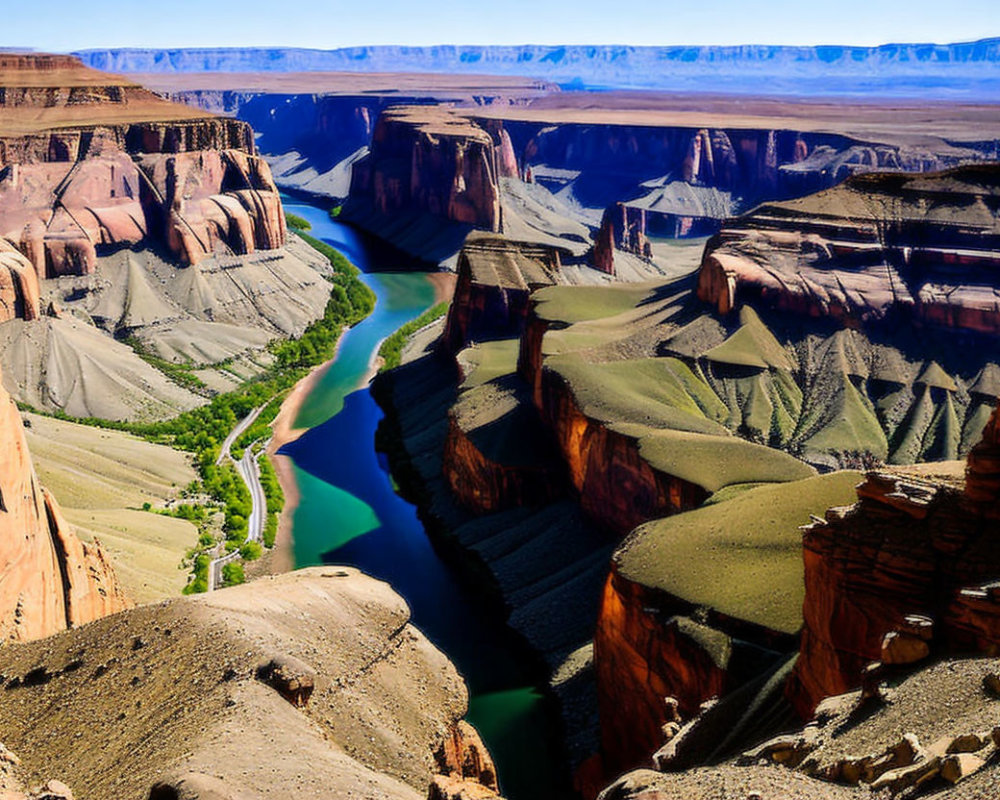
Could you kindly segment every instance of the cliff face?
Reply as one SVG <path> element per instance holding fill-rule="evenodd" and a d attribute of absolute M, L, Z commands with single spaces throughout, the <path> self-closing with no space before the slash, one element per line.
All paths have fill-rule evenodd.
<path fill-rule="evenodd" d="M 94 273 L 99 251 L 160 241 L 187 264 L 219 250 L 241 254 L 278 247 L 286 240 L 279 198 L 267 166 L 255 154 L 252 132 L 243 122 L 213 117 L 166 101 L 120 78 L 88 70 L 73 60 L 30 55 L 6 59 L 0 68 L 0 233 L 32 266 L 12 256 L 4 257 L 7 291 L 0 290 L 0 321 L 17 317 L 31 319 L 38 317 L 36 282 L 44 278 Z"/>
<path fill-rule="evenodd" d="M 731 688 L 730 669 L 734 646 L 730 636 L 685 614 L 681 604 L 662 593 L 623 579 L 613 569 L 606 583 L 594 640 L 594 657 L 601 724 L 601 759 L 604 776 L 610 777 L 649 762 L 651 756 L 665 741 L 664 725 L 676 721 L 675 710 L 684 718 L 694 717 L 704 701 L 722 696 Z M 673 697 L 680 705 L 675 709 L 664 701 Z"/>
<path fill-rule="evenodd" d="M 537 289 L 559 282 L 560 253 L 554 248 L 513 241 L 499 237 L 475 232 L 466 239 L 458 259 L 458 275 L 454 297 L 450 307 L 443 340 L 454 353 L 471 342 L 519 336 L 528 315 L 530 294 Z"/>
<path fill-rule="evenodd" d="M 995 590 L 986 584 L 1000 572 L 1000 552 L 992 532 L 998 504 L 1000 440 L 1000 412 L 995 412 L 982 440 L 969 454 L 966 487 L 898 475 L 872 472 L 857 490 L 858 502 L 851 507 L 829 509 L 824 519 L 804 528 L 805 587 L 804 624 L 800 656 L 788 691 L 801 713 L 808 714 L 822 698 L 854 689 L 861 681 L 862 671 L 870 662 L 899 660 L 895 653 L 912 654 L 915 661 L 929 652 L 994 648 L 1000 641 L 1000 621 Z"/>
<path fill-rule="evenodd" d="M 703 487 L 656 468 L 640 451 L 641 434 L 631 435 L 613 429 L 608 421 L 589 417 L 580 410 L 567 381 L 554 372 L 546 370 L 541 373 L 539 411 L 557 442 L 565 461 L 571 483 L 577 491 L 582 508 L 594 519 L 621 537 L 646 520 L 694 508 L 705 500 L 709 493 Z"/>
<path fill-rule="evenodd" d="M 836 188 L 794 201 L 765 205 L 747 216 L 731 221 L 706 249 L 699 277 L 698 296 L 724 314 L 748 299 L 804 316 L 830 316 L 850 325 L 894 316 L 917 323 L 995 335 L 1000 332 L 995 276 L 997 264 L 997 200 L 1000 172 L 995 166 L 979 165 L 926 176 L 876 175 L 857 177 Z"/>
<path fill-rule="evenodd" d="M 495 133 L 446 108 L 430 106 L 389 109 L 380 116 L 374 131 L 369 155 L 354 166 L 350 196 L 370 202 L 377 213 L 385 215 L 407 212 L 426 214 L 444 221 L 495 232 L 501 229 L 499 178 L 509 176 L 513 160 L 508 139 L 500 135 L 499 127 Z"/>
<path fill-rule="evenodd" d="M 99 543 L 88 544 L 81 542 L 63 518 L 55 500 L 39 483 L 33 468 L 17 407 L 7 393 L 0 387 L 0 440 L 5 444 L 0 459 L 0 530 L 3 536 L 0 574 L 0 639 L 21 641 L 41 638 L 122 610 L 129 606 L 108 559 Z"/>

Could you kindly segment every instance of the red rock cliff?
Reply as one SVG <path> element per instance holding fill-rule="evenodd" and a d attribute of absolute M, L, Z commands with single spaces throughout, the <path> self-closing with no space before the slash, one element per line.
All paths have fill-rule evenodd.
<path fill-rule="evenodd" d="M 369 156 L 354 166 L 351 196 L 367 198 L 379 213 L 416 212 L 494 232 L 502 228 L 498 178 L 517 168 L 509 138 L 497 127 L 494 136 L 482 126 L 447 108 L 438 105 L 389 108 L 380 115 L 375 127 Z"/>
<path fill-rule="evenodd" d="M 82 543 L 63 518 L 55 500 L 39 483 L 31 462 L 19 413 L 12 398 L 0 387 L 0 496 L 0 639 L 20 641 L 44 637 L 66 628 L 78 626 L 126 608 L 130 605 L 100 544 Z"/>
<path fill-rule="evenodd" d="M 872 661 L 891 661 L 903 650 L 919 656 L 930 648 L 941 651 L 995 648 L 1000 644 L 1000 594 L 993 588 L 1000 573 L 1000 546 L 995 537 L 995 523 L 1000 505 L 1000 410 L 987 427 L 982 442 L 970 453 L 965 487 L 885 473 L 872 472 L 858 488 L 858 502 L 851 507 L 829 509 L 825 518 L 803 529 L 805 577 L 804 625 L 800 654 L 788 691 L 800 713 L 807 717 L 821 699 L 853 689 L 860 683 L 863 669 Z M 913 615 L 925 617 L 930 623 L 915 626 Z M 915 640 L 930 640 L 927 648 Z"/>

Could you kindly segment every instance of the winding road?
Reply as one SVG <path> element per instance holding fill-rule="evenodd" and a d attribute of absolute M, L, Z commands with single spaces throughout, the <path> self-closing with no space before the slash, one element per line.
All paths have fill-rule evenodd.
<path fill-rule="evenodd" d="M 260 466 L 251 446 L 244 449 L 242 459 L 235 462 L 236 468 L 250 493 L 252 504 L 251 512 L 247 520 L 248 526 L 247 541 L 261 542 L 266 518 L 266 500 L 260 478 Z M 238 422 L 222 444 L 216 465 L 221 465 L 227 458 L 232 460 L 231 449 L 233 443 L 258 417 L 265 406 L 260 406 Z M 210 564 L 208 575 L 208 591 L 212 591 L 222 584 L 222 570 L 225 565 L 239 559 L 241 554 L 237 550 L 230 553 L 215 557 Z M 224 541 L 216 547 L 216 554 L 224 551 Z"/>

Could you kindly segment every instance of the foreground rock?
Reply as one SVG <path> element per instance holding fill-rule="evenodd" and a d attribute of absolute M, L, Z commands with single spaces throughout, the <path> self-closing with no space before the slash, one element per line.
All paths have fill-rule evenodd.
<path fill-rule="evenodd" d="M 305 797 L 363 795 L 415 799 L 425 797 L 435 774 L 468 783 L 473 797 L 496 796 L 495 770 L 475 732 L 460 720 L 466 709 L 466 689 L 450 662 L 410 625 L 407 605 L 385 585 L 352 569 L 320 568 L 284 575 L 199 597 L 142 607 L 39 643 L 5 648 L 2 661 L 5 686 L 0 706 L 6 742 L 19 755 L 28 778 L 56 771 L 78 796 L 95 798 L 142 797 L 266 798 L 286 794 Z M 261 669 L 276 662 L 311 671 L 312 694 L 293 703 L 269 681 L 260 680 Z"/>
<path fill-rule="evenodd" d="M 684 798 L 730 800 L 792 796 L 799 798 L 911 798 L 929 796 L 951 800 L 973 800 L 996 796 L 1000 782 L 996 697 L 983 691 L 983 684 L 996 675 L 996 659 L 952 659 L 922 668 L 886 694 L 884 701 L 873 703 L 859 692 L 832 697 L 822 703 L 814 720 L 805 727 L 758 743 L 711 766 L 666 774 L 643 769 L 620 778 L 602 794 L 605 800 L 616 798 Z"/>
<path fill-rule="evenodd" d="M 907 475 L 872 471 L 858 488 L 854 506 L 831 508 L 824 518 L 804 528 L 805 584 L 804 627 L 800 654 L 789 693 L 801 712 L 809 714 L 822 698 L 848 691 L 861 683 L 864 668 L 871 662 L 904 665 L 921 661 L 934 651 L 991 651 L 1000 641 L 1000 616 L 994 582 L 1000 573 L 1000 552 L 993 533 L 1000 493 L 1000 413 L 996 412 L 969 456 L 965 487 Z"/>
<path fill-rule="evenodd" d="M 18 641 L 42 638 L 67 628 L 76 627 L 124 609 L 130 605 L 121 588 L 107 555 L 98 542 L 83 543 L 64 519 L 55 498 L 40 485 L 30 457 L 19 412 L 10 396 L 0 388 L 0 514 L 0 639 Z"/>

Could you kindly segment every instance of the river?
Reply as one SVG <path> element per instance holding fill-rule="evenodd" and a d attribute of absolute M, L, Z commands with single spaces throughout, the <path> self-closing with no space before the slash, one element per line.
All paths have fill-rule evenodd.
<path fill-rule="evenodd" d="M 538 675 L 529 668 L 523 646 L 508 629 L 484 611 L 478 598 L 471 598 L 433 548 L 413 506 L 395 493 L 385 462 L 374 450 L 375 431 L 382 414 L 364 382 L 380 341 L 434 303 L 434 289 L 426 273 L 387 271 L 405 265 L 350 227 L 331 219 L 323 209 L 284 197 L 285 209 L 311 222 L 311 234 L 338 249 L 363 271 L 362 279 L 378 296 L 374 313 L 342 336 L 337 357 L 326 369 L 302 405 L 294 425 L 309 430 L 280 451 L 291 458 L 301 498 L 293 520 L 294 560 L 297 567 L 334 563 L 352 565 L 391 584 L 409 603 L 414 623 L 454 662 L 470 689 L 469 721 L 478 729 L 496 761 L 502 792 L 511 800 L 531 800 L 559 795 L 556 773 L 555 727 L 551 711 L 537 684 Z"/>

